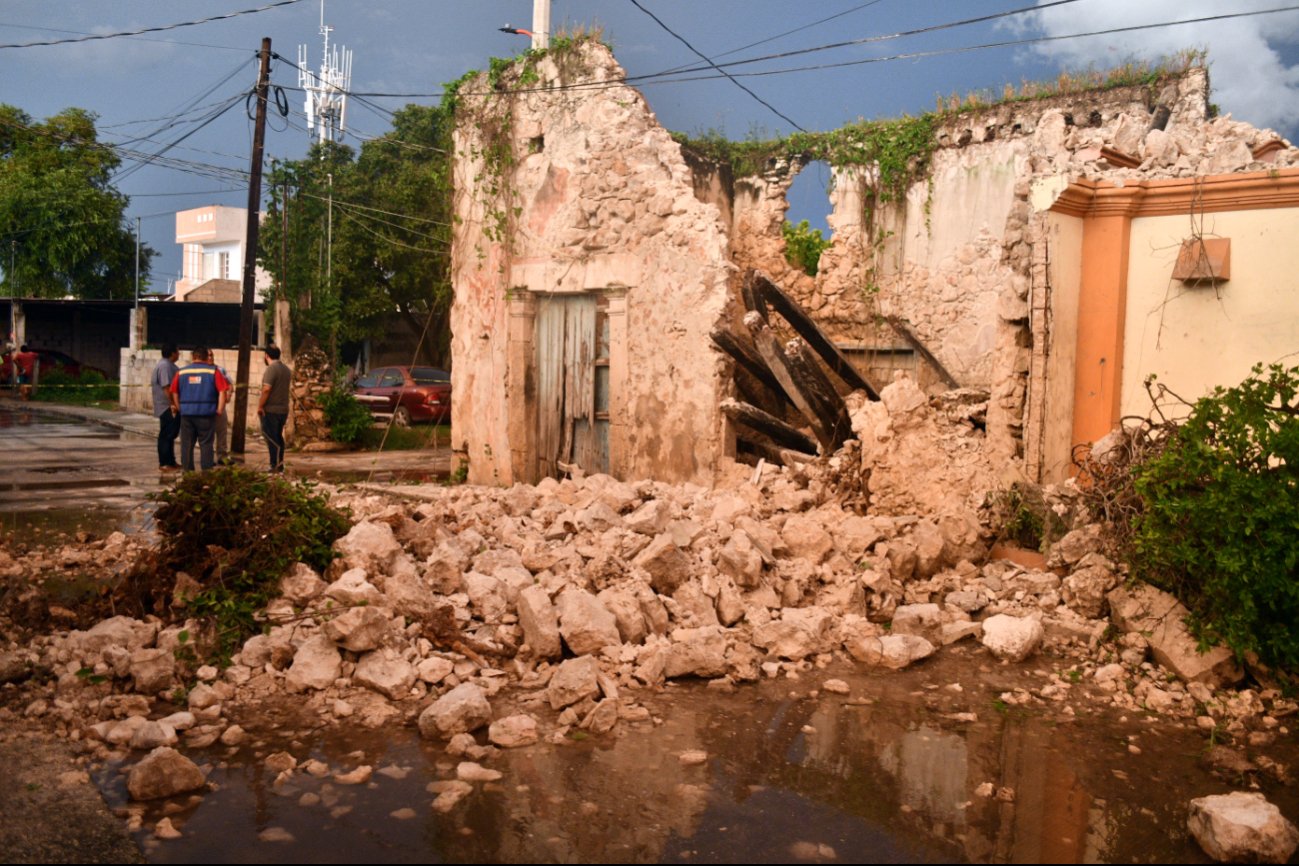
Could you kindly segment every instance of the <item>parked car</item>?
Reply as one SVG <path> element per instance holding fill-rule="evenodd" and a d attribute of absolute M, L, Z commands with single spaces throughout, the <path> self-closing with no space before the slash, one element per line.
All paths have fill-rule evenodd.
<path fill-rule="evenodd" d="M 38 354 L 39 364 L 39 376 L 56 369 L 64 372 L 73 377 L 79 377 L 83 371 L 94 371 L 108 379 L 107 375 L 103 370 L 83 364 L 74 358 L 60 351 L 35 348 L 31 350 Z M 0 363 L 0 384 L 8 385 L 14 380 L 13 361 L 9 355 L 5 355 Z"/>
<path fill-rule="evenodd" d="M 424 366 L 395 366 L 374 369 L 360 377 L 354 382 L 354 395 L 377 416 L 392 417 L 393 423 L 399 426 L 407 426 L 413 422 L 428 421 L 443 423 L 449 420 L 451 408 L 451 383 L 449 373 L 443 370 Z"/>

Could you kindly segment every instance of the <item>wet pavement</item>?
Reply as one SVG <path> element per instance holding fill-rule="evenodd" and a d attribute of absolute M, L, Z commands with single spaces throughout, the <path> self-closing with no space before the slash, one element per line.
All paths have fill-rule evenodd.
<path fill-rule="evenodd" d="M 690 682 L 636 695 L 654 714 L 650 721 L 622 721 L 612 733 L 506 751 L 482 763 L 505 774 L 500 781 L 476 784 L 474 793 L 447 815 L 432 811 L 429 784 L 455 778 L 457 759 L 397 721 L 373 731 L 323 726 L 299 705 L 239 720 L 252 734 L 251 746 L 193 754 L 210 765 L 216 790 L 170 814 L 183 837 L 166 843 L 138 834 L 146 855 L 152 862 L 936 862 L 1209 862 L 1184 829 L 1189 799 L 1232 790 L 1233 783 L 1212 776 L 1200 759 L 1208 741 L 1187 723 L 1151 716 L 1120 716 L 1082 687 L 1073 702 L 1028 708 L 1007 705 L 998 696 L 1017 687 L 1039 686 L 1054 661 L 1042 656 L 1028 667 L 999 665 L 974 647 L 957 647 L 915 669 L 891 674 L 844 665 L 724 691 Z M 284 748 L 301 763 L 315 757 L 341 773 L 364 763 L 376 769 L 368 784 L 352 786 L 299 771 L 279 786 L 261 760 Z M 111 765 L 96 777 L 110 803 L 125 809 L 124 777 Z M 1264 793 L 1290 815 L 1298 805 L 1295 790 L 1262 780 Z M 849 695 L 830 694 L 819 687 L 831 675 L 850 683 Z M 708 752 L 704 764 L 686 765 L 678 756 L 693 749 Z M 146 830 L 162 813 L 156 808 L 144 816 Z"/>
<path fill-rule="evenodd" d="M 155 447 L 156 421 L 145 415 L 92 408 L 25 403 L 0 399 L 0 538 L 16 541 L 37 540 L 44 536 L 90 531 L 100 536 L 116 530 L 128 532 L 150 528 L 153 506 L 148 497 L 178 476 L 158 473 Z M 449 449 L 419 451 L 316 453 L 289 453 L 285 461 L 290 475 L 332 483 L 427 483 L 445 479 L 449 471 Z M 244 465 L 265 469 L 269 460 L 260 439 L 250 435 Z"/>

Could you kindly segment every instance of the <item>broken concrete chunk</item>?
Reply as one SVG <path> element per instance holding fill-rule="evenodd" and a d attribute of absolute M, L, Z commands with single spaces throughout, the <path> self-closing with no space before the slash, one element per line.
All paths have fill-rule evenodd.
<path fill-rule="evenodd" d="M 456 734 L 472 732 L 488 724 L 491 719 L 491 708 L 484 689 L 472 683 L 462 683 L 433 702 L 420 715 L 418 721 L 419 730 L 423 737 L 448 739 Z"/>
<path fill-rule="evenodd" d="M 936 651 L 934 645 L 924 638 L 914 635 L 900 635 L 891 634 L 882 636 L 860 636 L 845 642 L 845 648 L 854 659 L 867 665 L 878 666 L 896 670 L 904 668 L 915 662 L 928 657 Z"/>
<path fill-rule="evenodd" d="M 662 595 L 670 595 L 691 577 L 691 560 L 678 546 L 669 533 L 665 533 L 658 536 L 634 559 L 633 564 L 645 570 L 650 575 L 652 588 Z"/>
<path fill-rule="evenodd" d="M 798 660 L 810 655 L 829 651 L 835 643 L 835 618 L 830 612 L 818 607 L 802 608 L 782 608 L 780 620 L 774 620 L 754 629 L 753 644 L 768 651 L 769 655 L 792 660 Z"/>
<path fill-rule="evenodd" d="M 130 673 L 135 691 L 144 694 L 154 694 L 172 688 L 176 666 L 173 652 L 161 649 L 138 649 L 130 654 Z"/>
<path fill-rule="evenodd" d="M 293 691 L 304 691 L 308 689 L 324 689 L 331 685 L 341 674 L 342 662 L 341 656 L 335 644 L 324 634 L 319 634 L 310 638 L 301 645 L 295 654 L 285 680 L 287 686 Z"/>
<path fill-rule="evenodd" d="M 781 531 L 780 536 L 792 556 L 810 561 L 814 564 L 821 564 L 834 548 L 833 540 L 823 525 L 823 518 L 817 513 L 793 514 L 788 518 Z"/>
<path fill-rule="evenodd" d="M 362 568 L 371 573 L 385 573 L 395 557 L 401 553 L 402 549 L 389 524 L 364 520 L 353 525 L 347 534 L 333 544 L 349 568 Z"/>
<path fill-rule="evenodd" d="M 546 694 L 552 709 L 559 710 L 600 694 L 599 679 L 600 669 L 596 658 L 589 656 L 582 657 L 567 660 L 559 665 L 549 682 Z"/>
<path fill-rule="evenodd" d="M 760 583 L 764 561 L 762 554 L 747 532 L 738 529 L 733 532 L 725 545 L 718 554 L 717 567 L 722 574 L 730 576 L 737 585 L 748 588 L 756 587 Z"/>
<path fill-rule="evenodd" d="M 499 622 L 508 611 L 508 594 L 504 583 L 494 576 L 471 571 L 463 577 L 465 590 L 479 618 L 486 622 Z"/>
<path fill-rule="evenodd" d="M 349 608 L 338 616 L 324 623 L 321 630 L 326 637 L 338 645 L 353 652 L 367 652 L 381 646 L 391 631 L 392 625 L 389 612 L 382 608 L 367 606 Z"/>
<path fill-rule="evenodd" d="M 1014 662 L 1020 662 L 1036 651 L 1041 644 L 1044 636 L 1044 630 L 1040 621 L 1030 617 L 1017 617 L 1004 614 L 998 614 L 983 621 L 983 631 L 980 642 L 1000 660 Z"/>
<path fill-rule="evenodd" d="M 664 665 L 664 675 L 668 678 L 687 676 L 715 677 L 725 675 L 727 668 L 726 654 L 727 644 L 726 630 L 716 625 L 699 628 L 679 628 L 672 632 L 672 641 Z"/>
<path fill-rule="evenodd" d="M 557 658 L 562 652 L 557 611 L 545 589 L 537 584 L 522 590 L 519 594 L 517 605 L 517 612 L 525 641 L 531 649 L 534 656 L 541 658 Z"/>
<path fill-rule="evenodd" d="M 1281 814 L 1280 810 L 1259 792 L 1238 792 L 1192 799 L 1187 825 L 1189 831 L 1207 854 L 1220 862 L 1286 863 L 1299 845 L 1299 830 Z"/>
<path fill-rule="evenodd" d="M 376 579 L 385 598 L 384 605 L 389 606 L 396 612 L 413 620 L 419 620 L 432 616 L 437 606 L 437 600 L 433 592 L 421 576 L 415 563 L 408 554 L 402 553 L 395 558 L 387 573 Z"/>
<path fill-rule="evenodd" d="M 206 782 L 202 772 L 193 762 L 170 747 L 162 746 L 155 749 L 130 770 L 127 785 L 132 800 L 151 800 L 169 797 L 203 788 Z"/>
<path fill-rule="evenodd" d="M 435 592 L 446 595 L 461 591 L 463 587 L 463 575 L 469 567 L 471 558 L 471 551 L 462 539 L 457 538 L 444 541 L 437 545 L 425 563 L 424 570 L 424 579 Z"/>
<path fill-rule="evenodd" d="M 1125 632 L 1139 632 L 1147 637 L 1151 652 L 1156 660 L 1187 682 L 1201 682 L 1215 689 L 1240 682 L 1244 675 L 1232 652 L 1223 646 L 1214 647 L 1202 655 L 1198 649 L 1198 643 L 1184 623 L 1189 611 L 1171 595 L 1149 585 L 1141 585 L 1132 588 L 1120 587 L 1107 595 L 1113 623 Z"/>
<path fill-rule="evenodd" d="M 323 594 L 327 585 L 315 571 L 307 564 L 300 562 L 293 565 L 289 572 L 281 581 L 280 588 L 281 594 L 293 604 L 299 606 L 303 606 Z"/>
<path fill-rule="evenodd" d="M 639 599 L 633 590 L 625 588 L 608 588 L 597 594 L 597 599 L 614 617 L 622 643 L 639 644 L 643 642 L 648 633 L 648 629 Z"/>
<path fill-rule="evenodd" d="M 386 658 L 384 650 L 376 650 L 361 657 L 353 674 L 353 681 L 359 685 L 369 688 L 393 700 L 400 700 L 408 696 L 417 676 L 415 668 L 401 657 Z"/>
<path fill-rule="evenodd" d="M 158 624 L 140 621 L 124 616 L 115 616 L 98 623 L 86 631 L 73 631 L 69 637 L 69 642 L 77 647 L 83 657 L 96 656 L 112 646 L 131 651 L 147 647 L 152 644 L 158 634 Z"/>
<path fill-rule="evenodd" d="M 515 748 L 529 745 L 538 741 L 538 728 L 536 720 L 532 716 L 525 714 L 516 714 L 493 721 L 489 727 L 488 738 L 491 743 L 502 748 Z"/>
<path fill-rule="evenodd" d="M 606 646 L 617 646 L 621 641 L 615 618 L 600 602 L 595 596 L 585 590 L 570 588 L 560 593 L 557 599 L 559 630 L 564 641 L 575 654 L 580 655 L 596 652 Z"/>
<path fill-rule="evenodd" d="M 890 630 L 895 634 L 914 635 L 924 638 L 932 644 L 941 644 L 941 632 L 943 621 L 941 610 L 937 604 L 928 603 L 898 606 L 894 612 Z"/>
<path fill-rule="evenodd" d="M 368 581 L 366 570 L 359 568 L 354 568 L 345 572 L 333 583 L 327 587 L 324 594 L 327 598 L 332 599 L 343 605 L 380 605 L 384 600 L 382 592 Z"/>

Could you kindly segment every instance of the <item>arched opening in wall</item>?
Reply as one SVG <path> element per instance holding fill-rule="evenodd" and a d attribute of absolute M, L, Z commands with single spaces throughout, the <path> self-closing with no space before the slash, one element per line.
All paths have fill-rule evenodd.
<path fill-rule="evenodd" d="M 812 276 L 816 275 L 821 254 L 833 242 L 827 218 L 832 211 L 830 196 L 833 191 L 834 175 L 830 165 L 823 161 L 814 161 L 807 164 L 795 177 L 786 196 L 789 205 L 783 230 L 786 243 L 786 259 L 793 266 Z"/>

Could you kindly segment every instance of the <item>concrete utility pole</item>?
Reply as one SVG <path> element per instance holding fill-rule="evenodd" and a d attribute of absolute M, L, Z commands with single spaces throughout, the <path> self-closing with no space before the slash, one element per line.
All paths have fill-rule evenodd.
<path fill-rule="evenodd" d="M 235 408 L 230 437 L 230 453 L 242 456 L 245 451 L 246 428 L 255 291 L 255 272 L 258 242 L 261 184 L 271 49 L 271 39 L 267 37 L 262 40 L 259 75 L 255 91 L 257 100 L 248 200 L 246 238 L 243 266 L 243 288 L 235 392 Z"/>
<path fill-rule="evenodd" d="M 548 48 L 549 43 L 551 11 L 550 0 L 534 0 L 532 35 L 532 49 L 543 50 Z"/>
<path fill-rule="evenodd" d="M 138 311 L 140 296 L 140 249 L 141 217 L 136 216 L 135 247 L 135 301 L 134 306 Z"/>

